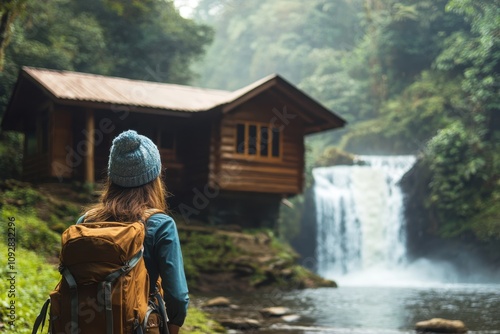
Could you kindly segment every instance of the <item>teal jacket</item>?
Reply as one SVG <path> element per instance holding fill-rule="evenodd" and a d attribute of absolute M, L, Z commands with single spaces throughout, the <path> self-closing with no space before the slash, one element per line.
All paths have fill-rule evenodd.
<path fill-rule="evenodd" d="M 165 214 L 154 214 L 146 221 L 146 234 L 144 244 L 144 256 L 145 264 L 149 274 L 150 280 L 150 291 L 154 291 L 158 277 L 162 277 L 162 285 L 169 323 L 179 326 L 183 325 L 187 313 L 187 309 L 189 301 L 188 290 L 184 269 L 181 248 L 176 225 L 173 219 L 169 216 Z M 77 222 L 77 224 L 81 223 L 85 217 L 83 215 Z"/>
<path fill-rule="evenodd" d="M 149 273 L 151 286 L 149 291 L 154 291 L 155 285 L 159 275 L 162 279 L 162 286 L 164 293 L 164 298 L 170 323 L 178 326 L 182 326 L 186 317 L 189 300 L 187 283 L 185 276 L 182 254 L 177 230 L 175 222 L 170 216 L 163 214 L 155 214 L 148 219 L 146 225 L 146 235 L 144 245 L 144 256 L 146 267 Z"/>

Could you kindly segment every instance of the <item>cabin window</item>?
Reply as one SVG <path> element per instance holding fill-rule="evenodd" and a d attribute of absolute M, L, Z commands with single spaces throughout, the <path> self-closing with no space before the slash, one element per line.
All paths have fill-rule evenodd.
<path fill-rule="evenodd" d="M 236 152 L 240 154 L 244 154 L 245 152 L 245 145 L 246 129 L 245 124 L 237 124 L 237 137 L 236 148 Z"/>
<path fill-rule="evenodd" d="M 241 123 L 236 125 L 236 139 L 235 152 L 242 155 L 255 156 L 261 158 L 281 158 L 281 132 L 276 128 L 272 128 L 267 124 L 245 123 L 246 124 Z"/>

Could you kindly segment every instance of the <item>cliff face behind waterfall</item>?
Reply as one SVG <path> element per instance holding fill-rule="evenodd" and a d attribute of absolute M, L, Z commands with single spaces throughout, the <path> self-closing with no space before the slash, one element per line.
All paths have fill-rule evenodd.
<path fill-rule="evenodd" d="M 418 163 L 402 180 L 401 185 L 406 194 L 405 203 L 405 213 L 408 233 L 408 251 L 412 258 L 425 257 L 441 260 L 451 261 L 456 264 L 464 275 L 479 273 L 485 270 L 490 271 L 492 275 L 497 275 L 500 267 L 500 228 L 496 225 L 500 224 L 500 206 L 498 200 L 488 200 L 483 203 L 484 209 L 473 215 L 460 221 L 450 218 L 440 217 L 439 211 L 432 207 L 428 201 L 430 191 L 429 184 L 433 175 L 423 163 Z"/>

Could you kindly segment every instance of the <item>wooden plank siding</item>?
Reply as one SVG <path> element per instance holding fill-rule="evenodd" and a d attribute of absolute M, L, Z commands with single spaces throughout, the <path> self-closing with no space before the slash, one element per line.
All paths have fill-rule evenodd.
<path fill-rule="evenodd" d="M 72 171 L 71 166 L 68 165 L 67 160 L 68 152 L 66 148 L 67 146 L 72 147 L 71 117 L 71 113 L 61 108 L 56 107 L 54 110 L 52 120 L 52 131 L 53 135 L 51 137 L 51 176 L 59 179 L 64 178 L 72 178 Z"/>
<path fill-rule="evenodd" d="M 211 124 L 210 146 L 209 157 L 209 170 L 208 181 L 210 187 L 215 188 L 218 184 L 218 176 L 220 172 L 220 166 L 221 160 L 220 158 L 221 136 L 220 119 L 214 119 Z"/>
<path fill-rule="evenodd" d="M 264 95 L 253 100 L 224 115 L 220 123 L 220 138 L 214 133 L 211 140 L 219 145 L 213 149 L 213 160 L 219 159 L 218 168 L 213 170 L 216 182 L 222 190 L 285 194 L 296 194 L 302 192 L 304 164 L 304 127 L 299 117 L 291 118 L 286 125 L 273 111 L 275 107 L 279 113 L 283 107 L 280 103 L 276 106 L 270 105 L 277 100 L 270 100 Z M 272 123 L 282 129 L 281 134 L 280 157 L 261 157 L 257 155 L 247 155 L 236 152 L 236 134 L 237 124 L 249 123 L 267 125 Z"/>
<path fill-rule="evenodd" d="M 53 141 L 54 126 L 53 128 L 54 121 L 53 108 L 52 103 L 48 102 L 41 104 L 35 108 L 35 117 L 31 118 L 26 121 L 24 135 L 25 139 L 24 141 L 23 172 L 22 177 L 26 180 L 34 180 L 39 181 L 47 179 L 51 176 L 51 144 Z M 28 148 L 28 133 L 34 134 L 35 142 L 34 151 L 30 152 Z M 46 143 L 42 143 L 45 139 Z"/>
<path fill-rule="evenodd" d="M 35 180 L 39 181 L 40 180 L 47 179 L 50 175 L 50 156 L 47 152 L 47 154 L 42 154 L 33 156 L 25 157 L 23 161 L 23 179 L 28 180 Z"/>
<path fill-rule="evenodd" d="M 210 142 L 211 122 L 205 122 L 201 123 L 195 122 L 190 123 L 186 123 L 178 133 L 178 149 L 179 157 L 184 166 L 183 171 L 185 181 L 182 188 L 179 188 L 180 191 L 188 192 L 195 188 L 203 189 L 209 182 L 209 168 Z"/>

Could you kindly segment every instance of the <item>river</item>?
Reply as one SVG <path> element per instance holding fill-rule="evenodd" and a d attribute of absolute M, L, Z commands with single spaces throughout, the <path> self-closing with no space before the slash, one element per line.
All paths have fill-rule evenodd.
<path fill-rule="evenodd" d="M 352 334 L 390 334 L 415 333 L 414 326 L 416 322 L 436 317 L 462 320 L 469 329 L 470 334 L 500 334 L 500 284 L 462 284 L 454 283 L 399 287 L 375 286 L 371 287 L 349 286 L 334 288 L 309 289 L 291 292 L 276 291 L 264 294 L 235 295 L 230 297 L 233 302 L 241 307 L 238 314 L 258 318 L 258 308 L 265 306 L 286 306 L 295 314 L 301 316 L 296 321 L 288 323 L 281 322 L 269 325 L 257 332 L 263 334 L 307 334 L 311 333 Z"/>

